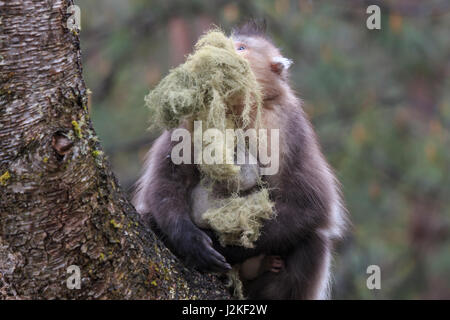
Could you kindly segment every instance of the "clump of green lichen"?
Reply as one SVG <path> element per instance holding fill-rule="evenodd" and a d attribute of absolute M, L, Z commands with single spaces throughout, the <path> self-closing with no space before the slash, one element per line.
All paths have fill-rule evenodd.
<path fill-rule="evenodd" d="M 72 123 L 73 128 L 76 136 L 81 139 L 83 137 L 79 123 L 77 121 L 73 120 Z"/>
<path fill-rule="evenodd" d="M 117 229 L 121 229 L 122 228 L 122 224 L 119 223 L 114 220 L 116 219 L 112 219 L 111 218 L 110 223 L 113 227 Z"/>
<path fill-rule="evenodd" d="M 98 150 L 94 150 L 93 152 L 92 150 L 92 155 L 96 158 L 102 155 L 103 153 L 102 151 Z"/>
<path fill-rule="evenodd" d="M 8 172 L 10 171 L 6 171 L 3 175 L 0 176 L 0 185 L 6 186 L 7 182 L 11 177 L 10 173 Z"/>

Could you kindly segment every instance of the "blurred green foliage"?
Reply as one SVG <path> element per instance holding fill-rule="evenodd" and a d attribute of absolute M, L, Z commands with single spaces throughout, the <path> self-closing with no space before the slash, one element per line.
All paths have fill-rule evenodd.
<path fill-rule="evenodd" d="M 285 55 L 295 61 L 291 71 L 292 85 L 304 100 L 304 106 L 315 127 L 325 154 L 338 175 L 353 225 L 350 235 L 339 247 L 335 265 L 334 299 L 383 299 L 450 298 L 450 51 L 450 8 L 447 1 L 374 1 L 381 6 L 382 30 L 366 29 L 366 4 L 362 1 L 311 1 L 307 0 L 223 1 L 160 1 L 78 0 L 82 15 L 82 45 L 85 81 L 92 92 L 90 108 L 95 127 L 123 186 L 129 190 L 138 176 L 143 157 L 156 133 L 146 131 L 151 116 L 144 106 L 144 97 L 175 64 L 180 43 L 174 35 L 181 34 L 191 46 L 202 32 L 213 23 L 229 31 L 232 26 L 251 17 L 267 19 L 270 33 Z M 380 265 L 382 274 L 382 290 L 368 290 L 366 286 L 366 267 L 373 264 Z M 185 28 L 175 28 L 180 21 Z"/>

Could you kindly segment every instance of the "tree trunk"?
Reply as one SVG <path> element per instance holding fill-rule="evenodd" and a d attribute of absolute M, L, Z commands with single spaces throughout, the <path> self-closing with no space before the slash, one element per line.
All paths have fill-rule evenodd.
<path fill-rule="evenodd" d="M 140 220 L 119 186 L 110 169 L 91 124 L 87 110 L 86 88 L 83 81 L 78 34 L 67 29 L 67 9 L 73 2 L 66 0 L 41 1 L 25 0 L 0 1 L 0 298 L 32 298 L 160 299 L 185 298 L 218 299 L 230 297 L 221 282 L 212 275 L 203 275 L 185 268 Z M 81 289 L 67 289 L 67 279 L 72 275 L 66 272 L 70 265 L 79 266 L 81 273 Z"/>

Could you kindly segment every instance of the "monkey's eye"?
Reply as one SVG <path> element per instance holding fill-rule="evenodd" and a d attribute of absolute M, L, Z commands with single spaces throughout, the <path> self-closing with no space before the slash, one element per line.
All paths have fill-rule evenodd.
<path fill-rule="evenodd" d="M 237 49 L 238 51 L 245 50 L 245 47 L 244 46 L 241 46 Z"/>

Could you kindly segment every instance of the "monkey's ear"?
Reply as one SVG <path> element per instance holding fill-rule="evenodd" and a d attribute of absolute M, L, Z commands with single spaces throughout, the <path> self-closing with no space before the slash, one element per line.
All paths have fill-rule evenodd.
<path fill-rule="evenodd" d="M 271 63 L 271 70 L 276 73 L 280 75 L 283 71 L 283 70 L 287 70 L 292 65 L 293 61 L 284 57 L 280 56 L 276 56 L 278 57 L 274 57 Z"/>

